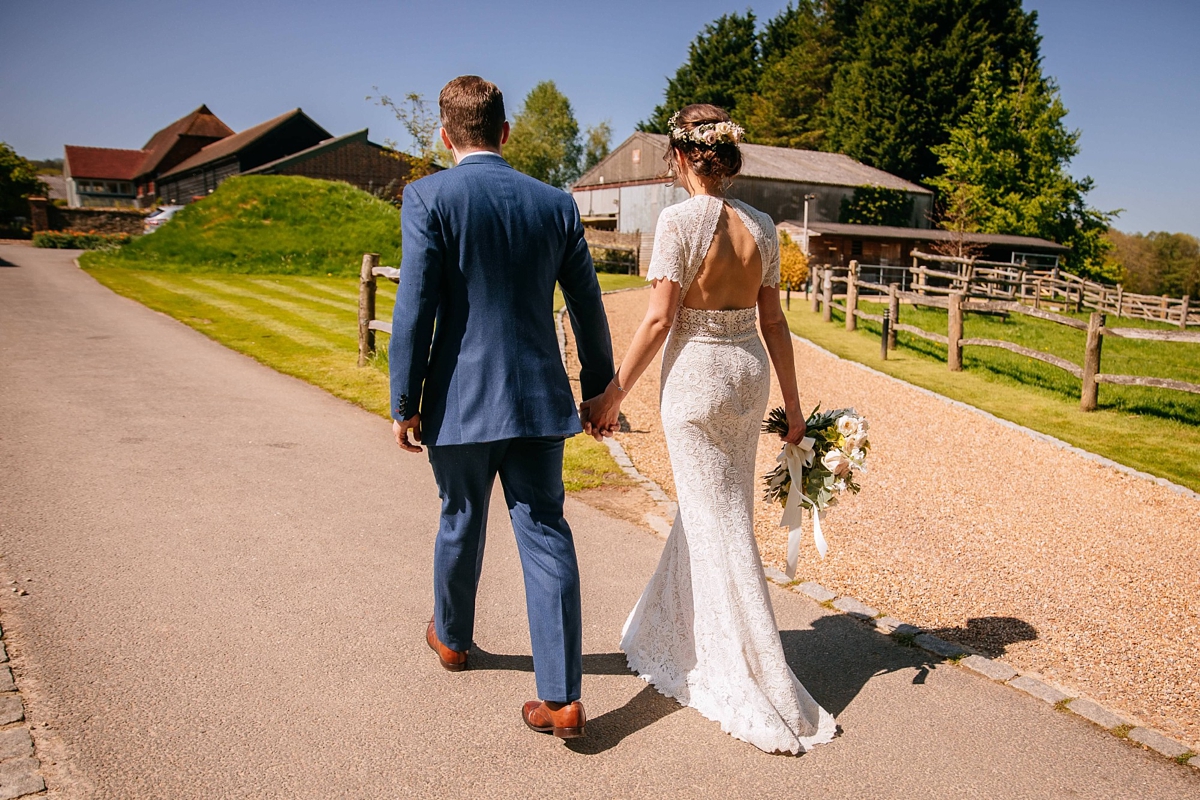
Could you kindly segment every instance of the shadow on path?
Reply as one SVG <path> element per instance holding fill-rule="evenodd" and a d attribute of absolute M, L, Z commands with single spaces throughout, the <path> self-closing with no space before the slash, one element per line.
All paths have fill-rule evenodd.
<path fill-rule="evenodd" d="M 912 684 L 922 686 L 928 675 L 943 659 L 914 646 L 904 646 L 903 641 L 884 636 L 848 615 L 837 614 L 818 618 L 809 629 L 780 631 L 787 661 L 800 680 L 817 701 L 836 717 L 848 706 L 867 683 L 876 676 L 906 670 L 913 670 Z M 1024 621 L 1009 617 L 971 618 L 966 628 L 951 628 L 928 631 L 939 637 L 973 644 L 1002 654 L 1008 644 L 1037 638 L 1037 630 Z"/>
<path fill-rule="evenodd" d="M 811 695 L 832 714 L 839 717 L 872 678 L 894 672 L 913 670 L 912 684 L 918 688 L 943 659 L 914 646 L 905 646 L 903 641 L 885 637 L 849 615 L 837 614 L 817 618 L 810 628 L 779 632 L 787 661 Z M 612 749 L 628 736 L 679 710 L 682 706 L 646 684 L 627 704 L 588 721 L 588 737 L 566 742 L 568 749 L 590 756 Z M 1009 617 L 971 618 L 965 627 L 930 630 L 935 635 L 1000 654 L 1011 643 L 1037 639 L 1037 630 L 1024 621 Z M 491 653 L 476 646 L 471 651 L 471 669 L 533 672 L 532 656 Z M 634 675 L 627 667 L 624 652 L 583 654 L 583 673 L 590 675 Z"/>

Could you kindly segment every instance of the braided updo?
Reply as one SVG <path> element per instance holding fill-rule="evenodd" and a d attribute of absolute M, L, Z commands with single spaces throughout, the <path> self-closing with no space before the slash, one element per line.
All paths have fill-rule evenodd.
<path fill-rule="evenodd" d="M 738 145 L 743 133 L 742 129 L 731 121 L 730 115 L 722 108 L 709 104 L 693 104 L 683 108 L 672 117 L 669 124 L 669 144 L 665 156 L 668 176 L 676 177 L 675 153 L 682 153 L 694 173 L 701 177 L 727 181 L 737 175 L 742 167 L 742 156 Z"/>

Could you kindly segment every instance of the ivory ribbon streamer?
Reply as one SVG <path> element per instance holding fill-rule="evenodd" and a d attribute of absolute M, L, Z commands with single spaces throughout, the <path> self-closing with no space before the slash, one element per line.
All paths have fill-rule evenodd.
<path fill-rule="evenodd" d="M 786 575 L 791 579 L 795 576 L 801 534 L 803 510 L 804 506 L 813 504 L 803 495 L 803 468 L 812 466 L 815 458 L 815 438 L 805 437 L 798 445 L 785 444 L 777 460 L 787 464 L 792 487 L 779 526 L 789 528 Z M 821 512 L 812 507 L 814 543 L 823 559 L 827 551 L 827 545 L 821 529 Z"/>

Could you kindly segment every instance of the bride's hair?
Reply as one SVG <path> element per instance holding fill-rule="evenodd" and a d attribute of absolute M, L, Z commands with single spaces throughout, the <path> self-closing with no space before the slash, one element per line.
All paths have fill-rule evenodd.
<path fill-rule="evenodd" d="M 664 158 L 667 164 L 667 176 L 676 178 L 675 152 L 682 153 L 695 175 L 727 181 L 737 175 L 742 167 L 742 156 L 737 143 L 742 139 L 742 129 L 731 121 L 730 115 L 722 108 L 709 104 L 693 104 L 685 107 L 672 116 L 669 124 L 669 143 Z"/>

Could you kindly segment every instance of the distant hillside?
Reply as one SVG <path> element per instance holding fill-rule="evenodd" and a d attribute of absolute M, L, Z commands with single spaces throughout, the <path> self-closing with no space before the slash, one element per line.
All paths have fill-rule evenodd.
<path fill-rule="evenodd" d="M 294 176 L 240 176 L 225 181 L 212 195 L 183 209 L 157 232 L 140 238 L 116 251 L 88 253 L 81 259 L 84 266 L 112 266 L 176 272 L 195 271 L 205 272 L 357 275 L 363 252 L 380 252 L 382 264 L 398 265 L 401 249 L 398 211 L 395 207 L 345 183 L 324 181 Z"/>

